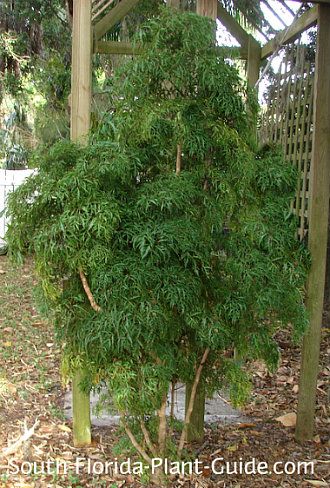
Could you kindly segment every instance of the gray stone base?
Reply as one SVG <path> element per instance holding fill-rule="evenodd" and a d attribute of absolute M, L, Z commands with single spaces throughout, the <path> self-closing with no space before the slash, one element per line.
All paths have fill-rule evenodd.
<path fill-rule="evenodd" d="M 3 255 L 7 254 L 8 248 L 7 244 L 1 237 L 0 240 L 0 255 Z"/>
<path fill-rule="evenodd" d="M 215 394 L 213 398 L 206 400 L 205 413 L 205 422 L 209 424 L 218 422 L 226 424 L 231 423 L 237 423 L 246 422 L 248 419 L 242 415 L 240 411 L 230 406 L 222 393 L 220 394 Z M 99 427 L 115 425 L 119 423 L 119 415 L 114 409 L 111 404 L 111 399 L 107 400 L 106 410 L 103 410 L 101 414 L 98 415 L 96 406 L 101 395 L 106 395 L 106 389 L 99 394 L 91 394 L 92 424 Z M 174 414 L 178 420 L 184 420 L 185 402 L 185 385 L 178 385 L 176 393 L 176 400 Z M 65 415 L 67 419 L 72 419 L 72 410 L 71 406 L 72 402 L 72 396 L 69 390 L 65 395 L 64 405 Z M 169 415 L 169 405 L 167 410 Z"/>

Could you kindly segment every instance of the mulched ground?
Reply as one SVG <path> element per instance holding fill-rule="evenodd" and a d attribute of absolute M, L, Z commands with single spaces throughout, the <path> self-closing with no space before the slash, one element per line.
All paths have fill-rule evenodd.
<path fill-rule="evenodd" d="M 72 446 L 71 424 L 63 419 L 63 388 L 60 381 L 59 368 L 60 351 L 53 338 L 51 326 L 42 320 L 33 306 L 33 292 L 35 283 L 31 263 L 27 263 L 23 269 L 14 269 L 5 256 L 0 259 L 0 425 L 0 487 L 56 487 L 60 488 L 81 487 L 138 488 L 142 487 L 137 477 L 130 476 L 90 475 L 86 472 L 88 462 L 96 469 L 116 457 L 115 446 L 122 435 L 114 428 L 95 428 L 93 446 L 83 449 L 77 449 Z M 281 367 L 275 375 L 269 375 L 261 363 L 252 364 L 253 371 L 254 391 L 250 402 L 242 411 L 252 421 L 237 425 L 214 425 L 207 428 L 204 444 L 190 446 L 193 453 L 204 465 L 201 475 L 169 480 L 169 486 L 188 488 L 229 487 L 238 488 L 330 486 L 329 397 L 329 379 L 330 333 L 329 324 L 325 324 L 322 343 L 321 368 L 318 384 L 318 397 L 315 438 L 301 446 L 294 441 L 294 427 L 285 427 L 276 419 L 282 415 L 290 423 L 296 410 L 299 366 L 299 349 L 291 345 L 287 335 L 282 334 L 279 338 L 282 355 Z M 290 463 L 286 467 L 291 471 L 299 468 L 297 462 L 314 461 L 314 473 L 305 472 L 302 464 L 300 473 L 286 474 L 214 474 L 208 467 L 216 458 L 224 458 L 214 464 L 219 472 L 226 460 L 230 471 L 235 471 L 234 461 L 266 461 L 271 470 L 275 462 Z M 68 475 L 48 473 L 55 464 L 43 465 L 47 474 L 22 474 L 21 470 L 28 467 L 25 461 L 36 462 L 39 469 L 42 461 L 50 463 L 56 461 L 61 466 L 65 464 L 69 469 Z M 10 455 L 7 450 L 34 425 L 34 434 Z M 74 468 L 78 457 L 86 458 L 82 472 L 78 477 L 70 467 Z"/>

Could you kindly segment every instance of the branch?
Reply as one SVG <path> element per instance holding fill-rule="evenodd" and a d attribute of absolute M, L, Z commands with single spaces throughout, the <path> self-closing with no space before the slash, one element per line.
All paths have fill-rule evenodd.
<path fill-rule="evenodd" d="M 178 448 L 178 456 L 181 457 L 182 450 L 186 439 L 187 431 L 194 405 L 197 389 L 202 371 L 204 365 L 207 359 L 208 355 L 210 351 L 210 348 L 206 348 L 196 373 L 194 381 L 192 388 L 188 406 L 185 418 L 184 425 L 181 435 Z"/>
<path fill-rule="evenodd" d="M 150 438 L 149 432 L 148 431 L 143 420 L 140 421 L 140 426 L 147 446 L 154 457 L 156 458 L 157 456 L 155 448 Z"/>
<path fill-rule="evenodd" d="M 208 189 L 208 182 L 207 178 L 205 178 L 203 188 L 204 191 L 207 191 Z"/>
<path fill-rule="evenodd" d="M 101 311 L 101 307 L 97 304 L 90 289 L 87 279 L 82 269 L 79 269 L 79 273 L 83 287 L 88 298 L 91 306 L 96 312 L 100 312 Z"/>
<path fill-rule="evenodd" d="M 171 438 L 173 433 L 174 412 L 175 404 L 175 397 L 176 385 L 176 381 L 174 380 L 173 379 L 171 383 L 171 387 L 170 414 L 170 421 L 169 438 Z"/>
<path fill-rule="evenodd" d="M 207 191 L 209 187 L 209 184 L 207 176 L 205 176 L 204 184 L 203 189 L 205 191 Z M 206 172 L 207 170 L 211 165 L 211 161 L 209 158 L 205 160 Z"/>
<path fill-rule="evenodd" d="M 150 465 L 152 465 L 152 460 L 140 444 L 139 444 L 134 435 L 128 426 L 126 422 L 122 419 L 125 431 L 129 438 L 132 444 L 145 461 Z"/>
<path fill-rule="evenodd" d="M 178 143 L 177 148 L 176 166 L 176 175 L 179 175 L 181 171 L 182 153 L 182 145 Z"/>
<path fill-rule="evenodd" d="M 170 414 L 170 418 L 173 422 L 174 417 L 175 399 L 175 392 L 176 382 L 173 380 L 171 384 L 171 399 Z"/>
<path fill-rule="evenodd" d="M 39 425 L 39 420 L 37 420 L 31 428 L 25 431 L 23 435 L 15 442 L 12 445 L 5 449 L 3 451 L 0 455 L 0 459 L 1 459 L 10 455 L 16 452 L 21 446 L 21 445 L 34 435 L 35 430 Z"/>

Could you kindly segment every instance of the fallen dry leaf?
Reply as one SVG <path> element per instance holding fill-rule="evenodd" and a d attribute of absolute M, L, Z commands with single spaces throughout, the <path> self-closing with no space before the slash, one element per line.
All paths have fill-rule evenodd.
<path fill-rule="evenodd" d="M 252 428 L 256 426 L 256 424 L 254 423 L 241 423 L 237 425 L 237 428 L 240 429 Z"/>
<path fill-rule="evenodd" d="M 296 424 L 297 416 L 295 412 L 291 412 L 289 413 L 284 415 L 276 418 L 275 420 L 279 422 L 286 427 L 294 427 Z"/>
<path fill-rule="evenodd" d="M 12 394 L 10 395 L 14 395 L 17 391 L 17 389 L 15 385 L 10 382 L 5 378 L 1 378 L 0 376 L 0 395 L 2 395 L 6 396 Z"/>
<path fill-rule="evenodd" d="M 329 484 L 327 482 L 319 480 L 304 480 L 313 486 L 318 487 L 329 487 Z"/>

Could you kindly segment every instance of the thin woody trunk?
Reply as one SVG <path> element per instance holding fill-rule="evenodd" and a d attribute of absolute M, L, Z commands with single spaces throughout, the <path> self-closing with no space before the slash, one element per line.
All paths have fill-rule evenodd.
<path fill-rule="evenodd" d="M 174 418 L 175 399 L 175 389 L 176 385 L 175 381 L 172 381 L 171 386 L 171 397 L 170 414 L 170 419 L 173 420 Z"/>
<path fill-rule="evenodd" d="M 175 397 L 176 381 L 172 381 L 171 385 L 171 389 L 170 408 L 170 426 L 168 436 L 170 438 L 172 437 L 173 431 L 174 412 L 175 404 Z"/>
<path fill-rule="evenodd" d="M 137 451 L 146 462 L 150 465 L 152 464 L 152 460 L 145 450 L 143 448 L 139 443 L 130 429 L 125 421 L 122 419 L 125 431 L 131 442 Z"/>
<path fill-rule="evenodd" d="M 176 166 L 176 175 L 179 175 L 181 171 L 182 161 L 182 145 L 178 143 L 177 148 Z"/>
<path fill-rule="evenodd" d="M 190 410 L 190 405 L 192 404 L 188 425 L 186 428 L 187 434 L 188 441 L 197 440 L 201 440 L 203 437 L 204 415 L 205 407 L 205 392 L 203 388 L 197 388 L 194 393 L 194 388 L 195 382 L 192 384 L 186 384 L 186 417 Z M 214 20 L 217 18 L 217 0 L 197 0 L 196 5 L 196 13 L 200 15 L 208 17 Z M 206 176 L 203 187 L 206 192 L 210 186 Z M 205 161 L 207 169 L 211 165 L 211 161 L 209 159 Z"/>
<path fill-rule="evenodd" d="M 165 393 L 163 397 L 162 403 L 161 407 L 158 412 L 159 420 L 158 440 L 159 452 L 160 456 L 164 456 L 165 452 L 166 442 L 166 409 L 167 397 L 167 393 Z"/>
<path fill-rule="evenodd" d="M 181 457 L 182 452 L 187 435 L 188 428 L 193 410 L 197 391 L 203 367 L 206 361 L 210 351 L 210 348 L 207 348 L 204 352 L 200 363 L 198 368 L 196 372 L 195 378 L 191 389 L 191 393 L 186 413 L 185 418 L 184 425 L 180 439 L 178 449 L 178 456 Z"/>
<path fill-rule="evenodd" d="M 140 425 L 142 432 L 143 433 L 146 445 L 150 451 L 153 456 L 153 457 L 157 457 L 156 449 L 155 449 L 154 445 L 153 445 L 148 431 L 143 420 L 141 420 L 140 423 Z"/>

